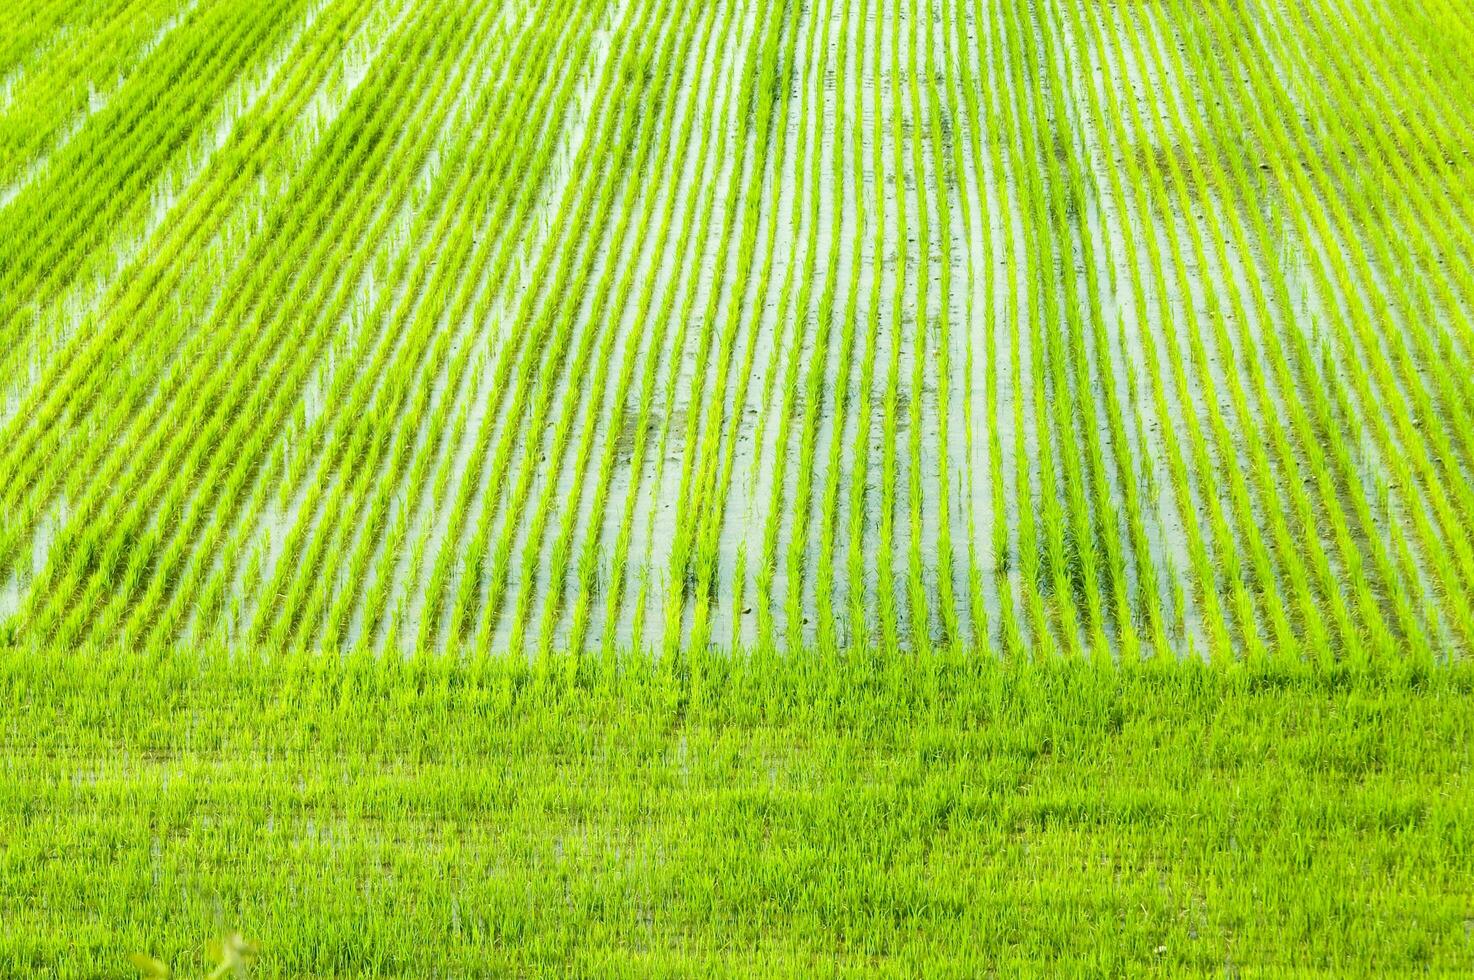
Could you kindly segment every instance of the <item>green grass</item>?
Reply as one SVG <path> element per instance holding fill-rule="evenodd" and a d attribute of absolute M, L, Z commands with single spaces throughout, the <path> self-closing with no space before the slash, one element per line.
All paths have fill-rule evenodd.
<path fill-rule="evenodd" d="M 125 976 L 131 951 L 197 964 L 205 939 L 237 927 L 261 946 L 257 975 L 925 976 L 1462 973 L 1474 967 L 1474 672 L 1471 668 L 1143 665 L 1116 668 L 1078 662 L 1010 663 L 940 647 L 922 656 L 827 655 L 547 661 L 359 658 L 11 650 L 0 661 L 0 975 Z"/>

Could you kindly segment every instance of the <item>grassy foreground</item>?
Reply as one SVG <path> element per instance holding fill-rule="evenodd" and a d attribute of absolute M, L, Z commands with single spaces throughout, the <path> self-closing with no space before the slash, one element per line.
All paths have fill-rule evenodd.
<path fill-rule="evenodd" d="M 1341 670 L 1279 666 L 1009 664 L 954 652 L 889 658 L 802 656 L 608 664 L 574 659 L 540 664 L 92 652 L 67 655 L 0 651 L 0 975 L 129 976 L 128 953 L 144 950 L 191 969 L 208 937 L 236 927 L 261 945 L 258 975 L 1017 975 L 1462 973 L 1474 966 L 1474 672 L 1466 667 Z"/>

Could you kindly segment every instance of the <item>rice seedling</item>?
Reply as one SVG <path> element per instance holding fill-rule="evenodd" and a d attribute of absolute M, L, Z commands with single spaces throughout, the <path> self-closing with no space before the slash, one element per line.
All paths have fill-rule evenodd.
<path fill-rule="evenodd" d="M 474 0 L 37 0 L 0 9 L 0 922 L 0 974 L 78 976 L 190 968 L 227 925 L 262 940 L 250 975 L 597 975 L 1459 973 L 1470 958 L 1469 654 L 1474 648 L 1474 151 L 1469 20 L 1458 4 L 1339 0 L 1320 5 L 869 0 L 501 4 Z M 232 939 L 206 970 L 238 975 L 250 950 Z"/>

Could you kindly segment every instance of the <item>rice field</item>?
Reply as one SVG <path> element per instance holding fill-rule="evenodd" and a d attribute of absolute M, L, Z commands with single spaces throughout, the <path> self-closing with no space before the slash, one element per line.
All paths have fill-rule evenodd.
<path fill-rule="evenodd" d="M 1456 0 L 1201 0 L 20 0 L 0 11 L 0 917 L 0 975 L 125 976 L 132 951 L 186 964 L 207 936 L 240 927 L 263 943 L 257 972 L 270 975 L 1097 975 L 1474 971 L 1474 794 L 1470 786 L 1474 612 L 1474 10 Z"/>
<path fill-rule="evenodd" d="M 5 51 L 0 230 L 0 616 L 18 643 L 402 651 L 974 646 L 1012 655 L 1448 660 L 1474 644 L 1470 232 L 1467 11 L 1439 4 L 1408 14 L 1350 0 L 1333 11 L 1291 5 L 871 2 L 525 5 L 476 3 L 70 3 Z"/>

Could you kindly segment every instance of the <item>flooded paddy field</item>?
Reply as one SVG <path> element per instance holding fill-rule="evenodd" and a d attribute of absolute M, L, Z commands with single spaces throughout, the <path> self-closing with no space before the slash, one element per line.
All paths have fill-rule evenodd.
<path fill-rule="evenodd" d="M 16 642 L 250 646 L 388 652 L 964 647 L 1001 653 L 1183 658 L 1457 656 L 1474 646 L 1474 295 L 1467 64 L 1442 6 L 1401 15 L 1358 1 L 1347 19 L 1295 5 L 958 0 L 609 0 L 550 13 L 543 4 L 276 1 L 257 7 L 89 2 L 16 35 L 0 62 L 0 626 Z M 1398 53 L 1370 62 L 1347 53 L 1390 35 Z"/>

